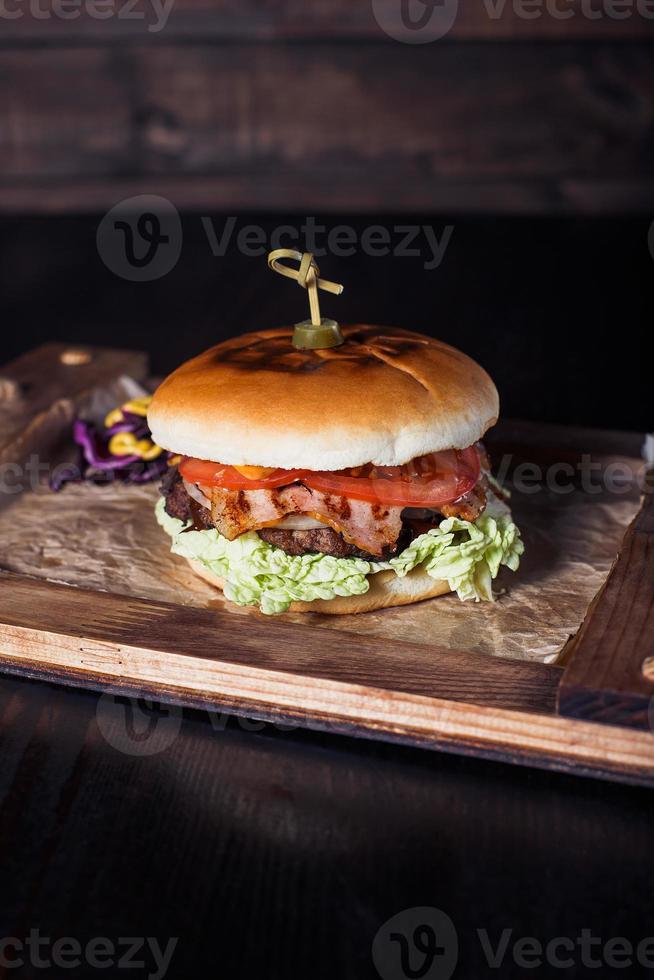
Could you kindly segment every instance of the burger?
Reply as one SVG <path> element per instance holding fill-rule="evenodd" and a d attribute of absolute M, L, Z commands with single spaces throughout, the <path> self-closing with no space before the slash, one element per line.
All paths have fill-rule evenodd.
<path fill-rule="evenodd" d="M 502 565 L 516 571 L 523 546 L 506 501 L 506 493 L 493 478 L 481 439 L 498 418 L 499 398 L 491 378 L 476 362 L 453 347 L 415 332 L 369 325 L 343 326 L 343 344 L 325 349 L 296 349 L 291 327 L 245 334 L 226 341 L 181 366 L 160 385 L 149 408 L 148 421 L 155 442 L 181 459 L 165 475 L 155 517 L 172 542 L 172 552 L 186 559 L 201 577 L 222 590 L 228 600 L 272 614 L 287 612 L 356 613 L 411 603 L 456 591 L 461 600 L 492 600 L 492 582 Z"/>

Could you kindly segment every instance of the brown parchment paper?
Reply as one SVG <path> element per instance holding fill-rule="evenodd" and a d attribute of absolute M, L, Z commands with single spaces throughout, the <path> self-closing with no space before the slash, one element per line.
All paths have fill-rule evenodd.
<path fill-rule="evenodd" d="M 641 504 L 637 480 L 643 467 L 630 459 L 635 478 L 633 486 L 620 493 L 606 491 L 557 493 L 542 489 L 530 494 L 513 493 L 511 506 L 527 547 L 518 573 L 503 570 L 496 584 L 498 595 L 496 603 L 461 603 L 456 596 L 447 596 L 409 606 L 352 616 L 286 614 L 285 619 L 349 632 L 405 641 L 439 644 L 454 649 L 464 649 L 500 656 L 549 662 L 555 661 L 567 639 L 577 631 L 594 596 L 604 583 L 627 528 Z M 158 495 L 156 486 L 70 484 L 57 495 L 44 482 L 17 493 L 0 493 L 0 568 L 88 588 L 200 607 L 213 606 L 240 617 L 261 616 L 257 611 L 243 609 L 223 600 L 222 594 L 193 575 L 184 559 L 169 554 L 169 540 L 156 523 L 153 512 Z M 99 417 L 116 404 L 142 392 L 127 378 L 95 397 L 84 414 Z"/>

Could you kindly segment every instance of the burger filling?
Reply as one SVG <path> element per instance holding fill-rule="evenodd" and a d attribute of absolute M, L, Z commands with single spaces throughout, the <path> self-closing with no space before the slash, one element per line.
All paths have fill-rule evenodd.
<path fill-rule="evenodd" d="M 369 589 L 371 575 L 390 570 L 401 578 L 419 566 L 433 579 L 446 580 L 461 599 L 493 599 L 491 585 L 502 564 L 516 570 L 523 546 L 500 488 L 491 476 L 483 447 L 479 446 L 428 455 L 399 467 L 380 467 L 370 464 L 338 473 L 231 466 L 186 458 L 166 473 L 156 519 L 172 539 L 173 552 L 197 562 L 222 580 L 226 597 L 242 605 L 257 605 L 265 613 L 282 613 L 294 602 L 363 594 Z"/>
<path fill-rule="evenodd" d="M 324 475 L 290 471 L 265 471 L 261 468 L 245 467 L 239 469 L 214 466 L 214 473 L 201 461 L 183 461 L 180 469 L 172 468 L 162 486 L 167 514 L 198 530 L 214 528 L 229 541 L 253 530 L 265 541 L 293 556 L 316 552 L 337 557 L 358 557 L 370 560 L 388 560 L 445 517 L 456 517 L 473 522 L 483 513 L 487 505 L 488 481 L 481 464 L 487 462 L 482 446 L 473 448 L 468 460 L 446 459 L 438 471 L 439 459 L 414 467 L 363 468 Z M 269 474 L 279 472 L 298 477 L 286 485 L 265 487 L 266 479 L 277 483 Z M 463 488 L 464 492 L 450 500 L 443 500 L 443 495 Z M 214 483 L 221 479 L 239 485 L 230 487 Z"/>
<path fill-rule="evenodd" d="M 166 499 L 166 513 L 197 530 L 215 528 L 230 541 L 249 531 L 256 531 L 263 540 L 291 555 L 319 553 L 342 557 L 357 557 L 374 560 L 391 558 L 416 537 L 434 527 L 442 517 L 459 517 L 467 521 L 475 521 L 487 506 L 488 480 L 483 474 L 475 487 L 451 503 L 441 505 L 440 511 L 387 505 L 351 499 L 341 495 L 320 492 L 299 484 L 268 490 L 230 490 L 222 488 L 199 488 L 184 481 L 177 468 L 171 468 L 162 485 L 162 492 Z"/>

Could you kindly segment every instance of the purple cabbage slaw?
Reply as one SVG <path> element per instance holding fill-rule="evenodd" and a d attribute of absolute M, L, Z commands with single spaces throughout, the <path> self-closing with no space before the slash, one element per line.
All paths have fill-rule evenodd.
<path fill-rule="evenodd" d="M 151 434 L 145 417 L 122 409 L 123 419 L 110 427 L 96 426 L 93 422 L 82 419 L 75 420 L 72 433 L 74 441 L 79 448 L 78 462 L 57 466 L 48 483 L 52 491 L 59 492 L 67 483 L 86 481 L 101 484 L 116 481 L 141 484 L 157 480 L 166 473 L 171 454 L 164 450 L 155 460 L 145 461 L 138 455 L 115 455 L 110 452 L 109 445 L 113 436 L 122 433 L 130 433 L 137 439 L 151 439 Z"/>

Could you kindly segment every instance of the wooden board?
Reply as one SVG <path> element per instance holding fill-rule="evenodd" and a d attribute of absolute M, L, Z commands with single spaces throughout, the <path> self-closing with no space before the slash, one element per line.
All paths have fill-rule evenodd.
<path fill-rule="evenodd" d="M 625 724 L 651 732 L 654 721 L 654 565 L 654 483 L 650 481 L 642 510 L 627 532 L 622 548 L 605 586 L 598 596 L 580 630 L 571 651 L 572 655 L 561 682 L 558 697 L 559 709 L 562 714 L 616 724 Z"/>
<path fill-rule="evenodd" d="M 141 352 L 97 348 L 93 349 L 53 342 L 15 360 L 0 370 L 0 464 L 23 465 L 32 452 L 45 452 L 58 440 L 74 418 L 77 407 L 95 388 L 125 374 L 140 381 L 147 372 L 147 357 Z"/>
<path fill-rule="evenodd" d="M 558 667 L 496 659 L 474 654 L 406 644 L 385 650 L 377 639 L 349 638 L 349 644 L 337 632 L 268 621 L 242 620 L 224 614 L 70 588 L 0 572 L 0 662 L 9 672 L 192 706 L 210 706 L 258 718 L 288 721 L 344 733 L 403 741 L 418 745 L 568 771 L 654 783 L 654 737 L 649 733 L 564 719 L 555 713 L 555 697 L 561 671 Z"/>
<path fill-rule="evenodd" d="M 651 564 L 652 517 L 649 502 L 627 535 L 625 546 L 605 588 L 589 612 L 577 642 L 567 653 L 568 667 L 519 662 L 422 644 L 391 642 L 305 625 L 85 590 L 6 572 L 0 573 L 0 662 L 4 670 L 64 683 L 186 705 L 218 707 L 254 717 L 290 720 L 304 725 L 609 778 L 654 784 L 654 735 L 644 726 L 644 705 L 654 685 L 642 672 L 643 661 L 651 656 L 654 633 Z M 632 435 L 583 433 L 566 438 L 568 459 L 606 444 L 627 449 L 637 443 Z M 39 363 L 41 370 L 62 352 L 57 347 L 38 351 L 17 362 L 22 373 Z M 526 447 L 535 427 L 507 426 L 504 448 Z M 96 365 L 103 355 L 110 380 L 125 355 L 90 351 Z M 60 373 L 48 388 L 53 398 L 62 398 Z M 542 440 L 553 447 L 563 437 L 554 430 Z M 17 365 L 3 369 L 2 376 L 10 380 Z M 592 691 L 592 698 L 578 696 L 579 690 Z"/>
<path fill-rule="evenodd" d="M 375 212 L 648 213 L 654 208 L 649 100 L 654 84 L 652 49 L 648 44 L 531 43 L 497 46 L 486 44 L 253 44 L 169 43 L 166 36 L 155 45 L 55 45 L 0 49 L 4 102 L 12 114 L 0 144 L 0 209 L 7 211 L 101 211 L 128 195 L 161 193 L 181 209 L 259 209 Z"/>

